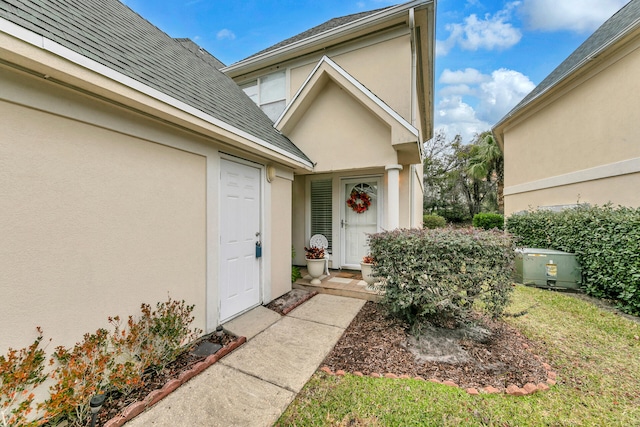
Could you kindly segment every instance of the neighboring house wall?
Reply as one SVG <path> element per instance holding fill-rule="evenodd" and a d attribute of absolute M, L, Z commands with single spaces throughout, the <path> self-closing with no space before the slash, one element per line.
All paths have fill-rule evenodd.
<path fill-rule="evenodd" d="M 637 96 L 640 91 L 640 37 L 613 52 L 607 53 L 598 65 L 558 88 L 542 102 L 504 128 L 505 188 L 505 215 L 540 206 L 569 205 L 579 202 L 601 205 L 611 201 L 614 205 L 640 206 L 640 145 L 638 137 L 640 133 L 640 103 Z"/>

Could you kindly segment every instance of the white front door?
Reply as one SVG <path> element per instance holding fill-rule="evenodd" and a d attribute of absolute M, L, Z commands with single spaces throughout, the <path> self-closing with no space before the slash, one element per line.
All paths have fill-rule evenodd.
<path fill-rule="evenodd" d="M 367 234 L 378 232 L 379 217 L 382 205 L 380 195 L 381 187 L 379 178 L 365 178 L 361 179 L 342 180 L 342 195 L 343 199 L 341 213 L 342 261 L 342 267 L 359 269 L 361 260 L 369 251 Z"/>
<path fill-rule="evenodd" d="M 220 322 L 225 321 L 246 310 L 260 304 L 260 263 L 255 253 L 256 241 L 259 240 L 261 204 L 260 169 L 223 159 L 221 160 L 220 223 L 221 246 L 220 251 L 220 279 L 219 283 L 220 301 Z"/>

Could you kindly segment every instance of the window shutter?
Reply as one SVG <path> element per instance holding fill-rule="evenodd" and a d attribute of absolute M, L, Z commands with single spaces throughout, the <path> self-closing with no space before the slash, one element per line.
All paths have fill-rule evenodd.
<path fill-rule="evenodd" d="M 311 181 L 311 235 L 320 234 L 324 235 L 328 239 L 329 250 L 332 250 L 332 182 L 330 178 L 327 180 L 317 180 Z"/>

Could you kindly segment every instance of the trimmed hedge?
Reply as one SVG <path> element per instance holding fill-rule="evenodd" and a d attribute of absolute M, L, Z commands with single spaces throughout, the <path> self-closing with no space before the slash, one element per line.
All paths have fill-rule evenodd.
<path fill-rule="evenodd" d="M 415 329 L 425 322 L 447 325 L 470 322 L 474 303 L 479 300 L 485 311 L 498 318 L 508 304 L 512 290 L 512 280 L 514 249 L 511 236 L 503 232 L 481 230 L 473 228 L 461 229 L 441 228 L 432 230 L 426 229 L 395 230 L 370 235 L 370 248 L 375 260 L 374 275 L 386 279 L 385 292 L 382 303 L 394 314 L 406 321 Z"/>
<path fill-rule="evenodd" d="M 423 227 L 431 229 L 445 227 L 446 225 L 446 219 L 440 215 L 432 214 L 424 214 L 423 217 Z"/>
<path fill-rule="evenodd" d="M 503 215 L 492 213 L 479 213 L 474 216 L 472 222 L 473 226 L 487 230 L 496 228 L 500 230 L 504 230 L 504 219 Z"/>
<path fill-rule="evenodd" d="M 614 207 L 610 205 L 589 207 L 585 205 L 555 213 L 548 211 L 534 211 L 510 216 L 506 223 L 508 231 L 518 237 L 518 246 L 552 249 L 575 253 L 582 268 L 584 289 L 589 295 L 615 301 L 620 309 L 628 313 L 640 315 L 640 208 Z"/>

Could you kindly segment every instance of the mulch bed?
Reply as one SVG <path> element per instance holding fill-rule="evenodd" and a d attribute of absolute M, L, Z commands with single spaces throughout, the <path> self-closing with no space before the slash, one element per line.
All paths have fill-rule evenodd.
<path fill-rule="evenodd" d="M 314 296 L 318 294 L 318 292 L 299 289 L 292 289 L 292 290 L 269 303 L 265 307 L 274 311 L 282 315 L 286 315 L 291 311 Z"/>
<path fill-rule="evenodd" d="M 366 375 L 373 373 L 418 376 L 427 379 L 437 379 L 441 381 L 451 381 L 464 388 L 480 388 L 491 386 L 501 390 L 513 384 L 520 387 L 528 383 L 538 384 L 547 380 L 547 371 L 543 365 L 543 360 L 532 352 L 534 345 L 513 328 L 503 322 L 485 318 L 481 319 L 484 327 L 492 332 L 492 337 L 486 344 L 469 339 L 459 339 L 460 346 L 470 355 L 469 361 L 458 363 L 448 363 L 419 360 L 408 348 L 409 336 L 406 325 L 394 318 L 390 318 L 379 304 L 368 301 L 345 332 L 340 340 L 323 363 L 333 371 L 360 372 Z"/>
<path fill-rule="evenodd" d="M 449 363 L 425 361 L 410 351 L 410 337 L 406 325 L 394 318 L 387 316 L 386 311 L 377 303 L 367 302 L 352 322 L 323 364 L 334 371 L 361 372 L 366 375 L 374 373 L 416 376 L 443 381 L 451 381 L 464 388 L 478 388 L 490 386 L 503 389 L 511 385 L 522 386 L 527 383 L 539 383 L 547 380 L 547 371 L 543 365 L 543 360 L 530 351 L 535 346 L 513 328 L 503 322 L 482 318 L 483 326 L 492 332 L 492 338 L 485 344 L 468 339 L 461 339 L 460 344 L 471 357 L 468 361 L 461 363 Z M 99 414 L 97 425 L 103 425 L 121 414 L 132 403 L 146 400 L 150 394 L 205 360 L 206 356 L 195 356 L 189 350 L 161 371 L 148 374 L 145 378 L 143 387 L 126 396 L 121 396 L 115 393 L 109 395 Z M 270 303 L 265 307 L 285 315 L 318 293 L 295 289 Z M 204 340 L 227 347 L 238 343 L 238 338 L 224 331 L 221 337 L 212 333 L 197 342 Z M 91 425 L 88 419 L 86 426 Z"/>
<path fill-rule="evenodd" d="M 122 413 L 128 406 L 135 402 L 144 401 L 151 392 L 160 389 L 172 379 L 177 379 L 182 373 L 191 369 L 197 364 L 205 360 L 208 356 L 196 356 L 191 353 L 192 349 L 200 342 L 205 341 L 221 345 L 222 349 L 219 352 L 232 345 L 238 342 L 239 338 L 223 330 L 222 336 L 218 336 L 214 333 L 207 335 L 198 341 L 163 370 L 158 372 L 154 371 L 145 375 L 144 380 L 144 386 L 125 396 L 116 392 L 108 394 L 105 402 L 97 418 L 96 425 L 101 426 Z M 90 418 L 85 425 L 90 427 Z"/>

